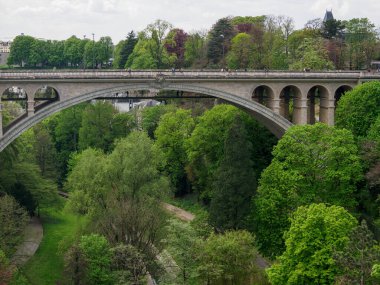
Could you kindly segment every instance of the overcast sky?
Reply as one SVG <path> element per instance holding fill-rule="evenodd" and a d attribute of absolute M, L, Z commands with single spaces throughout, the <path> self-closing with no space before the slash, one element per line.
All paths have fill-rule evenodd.
<path fill-rule="evenodd" d="M 126 36 L 130 30 L 140 31 L 156 19 L 163 19 L 168 21 L 176 27 L 181 28 L 188 32 L 193 30 L 208 29 L 220 18 L 231 15 L 233 16 L 285 15 L 293 18 L 297 28 L 302 28 L 307 21 L 318 17 L 323 18 L 326 9 L 332 9 L 336 19 L 347 19 L 365 17 L 380 27 L 380 0 L 154 0 L 4 0 L 0 0 L 0 40 L 9 40 L 22 33 L 45 39 L 65 39 L 72 35 L 92 37 L 91 33 L 95 33 L 95 38 L 106 35 L 110 35 L 115 43 Z"/>

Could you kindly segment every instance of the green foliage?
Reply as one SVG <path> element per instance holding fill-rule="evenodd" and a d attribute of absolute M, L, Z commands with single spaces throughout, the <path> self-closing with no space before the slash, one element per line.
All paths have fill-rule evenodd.
<path fill-rule="evenodd" d="M 113 64 L 114 68 L 122 69 L 124 68 L 129 57 L 132 53 L 135 46 L 137 42 L 137 39 L 135 34 L 134 31 L 130 31 L 132 32 L 129 32 L 126 40 L 123 40 L 118 43 L 115 48 Z"/>
<path fill-rule="evenodd" d="M 318 70 L 333 69 L 334 65 L 328 58 L 327 50 L 324 48 L 323 43 L 320 39 L 305 39 L 301 45 L 297 48 L 296 53 L 296 57 L 295 61 L 288 67 L 292 70 L 302 70 L 307 69 Z"/>
<path fill-rule="evenodd" d="M 274 264 L 268 271 L 269 279 L 272 285 L 283 284 L 333 284 L 339 270 L 333 257 L 334 250 L 342 250 L 347 243 L 351 232 L 357 223 L 356 219 L 347 212 L 344 208 L 337 206 L 331 206 L 329 207 L 324 204 L 312 204 L 306 207 L 302 206 L 297 209 L 292 216 L 290 229 L 285 234 L 286 251 L 278 258 L 278 263 Z"/>
<path fill-rule="evenodd" d="M 128 136 L 130 132 L 136 128 L 136 121 L 134 116 L 130 113 L 118 113 L 113 116 L 111 124 L 112 128 L 111 133 L 113 140 L 124 137 Z"/>
<path fill-rule="evenodd" d="M 246 231 L 229 231 L 222 235 L 212 234 L 204 242 L 199 244 L 198 253 L 198 263 L 197 272 L 200 280 L 209 284 L 246 284 L 247 281 L 254 269 L 254 260 L 256 256 L 256 251 L 254 247 L 254 239 L 250 233 Z"/>
<path fill-rule="evenodd" d="M 185 142 L 190 136 L 195 124 L 190 111 L 179 109 L 177 111 L 168 113 L 161 116 L 157 129 L 155 130 L 156 144 L 163 152 L 166 166 L 165 170 L 170 178 L 173 186 L 175 187 L 177 196 L 187 192 L 187 182 L 185 170 L 188 160 L 186 153 Z"/>
<path fill-rule="evenodd" d="M 159 105 L 157 106 L 151 107 L 143 109 L 142 114 L 141 112 L 142 121 L 141 126 L 142 124 L 142 129 L 147 132 L 148 136 L 153 139 L 155 138 L 154 135 L 155 131 L 157 127 L 161 117 L 165 114 L 170 112 L 174 112 L 176 108 L 175 107 L 174 105 Z"/>
<path fill-rule="evenodd" d="M 203 33 L 199 32 L 195 32 L 195 33 L 189 35 L 185 43 L 185 50 L 184 55 L 185 61 L 185 65 L 189 67 L 200 68 L 204 67 L 206 64 L 207 59 L 206 58 L 206 37 Z"/>
<path fill-rule="evenodd" d="M 274 257 L 283 251 L 283 232 L 289 228 L 288 218 L 297 207 L 315 202 L 316 203 L 323 202 L 343 206 L 353 211 L 356 204 L 354 197 L 357 183 L 362 180 L 362 170 L 358 155 L 358 150 L 351 133 L 346 130 L 341 130 L 321 124 L 304 126 L 295 126 L 289 129 L 279 142 L 273 152 L 274 157 L 271 163 L 262 174 L 256 196 L 253 201 L 254 205 L 253 216 L 257 240 L 261 246 L 261 250 L 265 255 Z"/>
<path fill-rule="evenodd" d="M 248 140 L 248 136 L 243 122 L 240 116 L 236 116 L 234 121 L 228 131 L 224 144 L 224 154 L 219 166 L 214 176 L 214 180 L 210 208 L 210 224 L 214 226 L 217 230 L 236 229 L 244 228 L 245 224 L 245 219 L 250 210 L 250 202 L 256 187 L 256 183 L 255 174 L 253 170 L 253 164 L 250 155 L 252 152 L 252 143 Z"/>
<path fill-rule="evenodd" d="M 85 275 L 86 284 L 113 284 L 112 280 L 111 267 L 111 255 L 110 246 L 107 240 L 102 236 L 92 234 L 87 236 L 82 236 L 79 243 L 79 248 L 83 253 L 86 264 L 86 277 Z"/>
<path fill-rule="evenodd" d="M 373 264 L 380 261 L 380 248 L 377 244 L 372 232 L 367 228 L 367 224 L 364 219 L 360 225 L 356 226 L 351 233 L 349 241 L 343 249 L 343 250 L 335 253 L 335 257 L 336 263 L 342 272 L 337 279 L 340 284 L 376 284 L 371 277 L 371 273 Z"/>
<path fill-rule="evenodd" d="M 348 92 L 339 100 L 336 112 L 336 125 L 339 127 L 351 130 L 356 137 L 365 137 L 372 123 L 374 123 L 377 118 L 380 114 L 380 82 L 374 81 L 373 82 L 369 82 L 359 85 L 352 90 Z"/>
<path fill-rule="evenodd" d="M 228 53 L 228 43 L 233 36 L 234 31 L 231 22 L 230 18 L 221 18 L 215 23 L 209 33 L 208 40 L 207 58 L 211 64 L 218 64 L 219 62 L 224 60 L 224 56 Z"/>
<path fill-rule="evenodd" d="M 116 112 L 112 105 L 108 102 L 102 102 L 98 101 L 94 104 L 89 104 L 84 110 L 82 116 L 82 121 L 81 126 L 79 130 L 79 139 L 78 143 L 81 150 L 83 150 L 89 147 L 98 148 L 102 150 L 106 151 L 110 150 L 113 139 L 111 133 L 111 125 L 114 113 Z"/>
<path fill-rule="evenodd" d="M 30 51 L 31 53 L 33 42 L 35 41 L 34 37 L 21 35 L 22 36 L 16 36 L 13 41 L 7 63 L 11 65 L 12 64 L 16 64 L 22 66 L 29 63 Z"/>
<path fill-rule="evenodd" d="M 251 36 L 245 33 L 240 33 L 231 39 L 231 48 L 228 54 L 227 59 L 227 63 L 229 68 L 234 69 L 241 69 L 250 67 L 252 59 L 251 59 L 254 48 L 253 41 Z"/>
<path fill-rule="evenodd" d="M 0 229 L 1 227 L 0 236 L 0 253 L 3 252 L 8 256 L 14 251 L 15 247 L 21 240 L 23 236 L 23 232 L 27 223 L 29 220 L 27 213 L 24 208 L 21 207 L 13 197 L 8 195 L 3 195 L 5 196 L 0 197 Z"/>

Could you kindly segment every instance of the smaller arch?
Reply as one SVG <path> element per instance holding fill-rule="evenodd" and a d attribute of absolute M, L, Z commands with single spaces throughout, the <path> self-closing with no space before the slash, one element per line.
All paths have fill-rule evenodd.
<path fill-rule="evenodd" d="M 36 91 L 34 95 L 35 107 L 35 112 L 39 111 L 40 110 L 44 107 L 54 102 L 59 101 L 60 97 L 58 91 L 54 88 L 50 86 L 45 85 L 40 88 Z"/>
<path fill-rule="evenodd" d="M 328 105 L 329 93 L 329 92 L 326 87 L 319 85 L 317 85 L 310 88 L 307 94 L 307 123 L 312 124 L 319 121 L 320 122 L 325 122 L 326 120 L 325 115 L 326 117 L 326 112 L 324 112 L 324 108 Z"/>
<path fill-rule="evenodd" d="M 283 87 L 280 93 L 280 114 L 287 119 L 292 122 L 296 119 L 298 115 L 298 110 L 294 107 L 297 105 L 298 101 L 302 99 L 302 94 L 301 89 L 294 85 L 288 85 L 284 87 Z"/>
<path fill-rule="evenodd" d="M 336 108 L 339 101 L 343 95 L 347 92 L 352 90 L 354 88 L 351 86 L 347 85 L 343 85 L 339 87 L 336 90 L 334 95 L 335 107 Z"/>
<path fill-rule="evenodd" d="M 12 86 L 5 89 L 1 96 L 0 100 L 2 104 L 2 121 L 3 133 L 7 132 L 11 127 L 27 116 L 27 107 L 28 95 L 24 89 L 17 86 Z"/>
<path fill-rule="evenodd" d="M 271 101 L 274 97 L 274 93 L 273 89 L 266 85 L 262 85 L 258 86 L 253 90 L 251 98 L 252 98 L 252 100 L 257 102 L 265 106 L 266 107 L 273 109 L 272 106 Z"/>

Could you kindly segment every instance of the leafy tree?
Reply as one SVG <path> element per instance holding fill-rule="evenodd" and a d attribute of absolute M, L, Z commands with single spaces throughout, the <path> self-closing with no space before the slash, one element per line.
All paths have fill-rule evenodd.
<path fill-rule="evenodd" d="M 337 206 L 331 206 L 329 207 L 324 204 L 312 204 L 309 206 L 300 206 L 294 213 L 291 219 L 291 226 L 284 236 L 286 241 L 286 250 L 278 259 L 278 263 L 275 264 L 267 271 L 271 284 L 333 284 L 335 279 L 339 272 L 339 269 L 333 257 L 334 249 L 338 250 L 342 250 L 347 243 L 351 232 L 357 223 L 356 219 L 347 212 L 344 208 Z"/>
<path fill-rule="evenodd" d="M 180 109 L 176 111 L 164 114 L 161 118 L 155 132 L 156 144 L 163 152 L 166 166 L 166 170 L 171 180 L 173 186 L 175 186 L 176 194 L 180 195 L 185 193 L 187 189 L 187 182 L 185 168 L 188 162 L 185 146 L 185 142 L 190 136 L 195 124 L 190 112 Z"/>
<path fill-rule="evenodd" d="M 135 118 L 132 114 L 128 113 L 118 113 L 113 116 L 111 124 L 112 128 L 111 133 L 112 138 L 115 139 L 124 137 L 128 136 L 128 134 L 136 128 L 136 122 Z"/>
<path fill-rule="evenodd" d="M 154 107 L 146 108 L 143 110 L 141 115 L 142 119 L 142 129 L 145 130 L 150 138 L 155 139 L 154 134 L 160 120 L 161 116 L 169 112 L 172 112 L 176 109 L 174 105 L 159 105 Z"/>
<path fill-rule="evenodd" d="M 97 62 L 98 62 L 102 65 L 100 66 L 106 65 L 110 64 L 109 63 L 110 58 L 112 58 L 113 52 L 113 46 L 112 39 L 108 36 L 104 37 L 101 37 L 97 43 L 96 43 L 98 47 L 97 52 Z"/>
<path fill-rule="evenodd" d="M 132 53 L 135 46 L 138 40 L 134 32 L 135 31 L 132 31 L 128 33 L 126 40 L 121 40 L 115 48 L 115 51 L 114 60 L 113 64 L 115 68 L 122 69 L 124 68 L 129 57 Z"/>
<path fill-rule="evenodd" d="M 79 243 L 79 247 L 82 252 L 87 266 L 86 271 L 86 275 L 85 279 L 87 283 L 85 284 L 114 284 L 112 279 L 111 268 L 111 264 L 112 258 L 109 244 L 106 239 L 102 236 L 93 234 L 86 236 L 82 236 Z"/>
<path fill-rule="evenodd" d="M 213 26 L 209 34 L 208 48 L 207 53 L 207 57 L 211 64 L 218 64 L 219 62 L 224 60 L 224 56 L 228 53 L 229 48 L 228 44 L 233 36 L 234 31 L 229 18 L 222 18 L 217 21 Z"/>
<path fill-rule="evenodd" d="M 73 170 L 69 173 L 64 189 L 71 194 L 70 195 L 67 206 L 72 210 L 80 214 L 93 214 L 98 207 L 105 207 L 105 190 L 101 183 L 105 165 L 105 156 L 101 151 L 88 148 L 81 153 L 73 156 L 70 164 Z"/>
<path fill-rule="evenodd" d="M 75 36 L 71 36 L 71 37 L 64 41 L 64 56 L 70 67 L 76 67 L 78 66 L 82 63 L 83 59 L 84 50 L 83 49 L 83 45 L 80 43 L 83 41 Z"/>
<path fill-rule="evenodd" d="M 253 51 L 254 46 L 253 45 L 253 41 L 251 36 L 245 33 L 239 33 L 232 39 L 230 52 L 228 54 L 227 59 L 228 67 L 234 69 L 249 68 L 251 60 L 251 55 Z"/>
<path fill-rule="evenodd" d="M 141 285 L 147 283 L 146 279 L 147 273 L 146 267 L 144 261 L 144 255 L 140 252 L 132 245 L 126 245 L 120 244 L 115 247 L 111 248 L 112 260 L 112 268 L 117 284 L 132 284 Z"/>
<path fill-rule="evenodd" d="M 358 154 L 358 150 L 351 133 L 346 130 L 341 130 L 321 124 L 304 126 L 295 126 L 289 129 L 278 143 L 273 152 L 274 157 L 271 164 L 262 173 L 257 193 L 254 199 L 254 209 L 252 213 L 257 240 L 261 246 L 261 250 L 265 255 L 274 257 L 283 251 L 283 234 L 289 227 L 288 219 L 294 210 L 299 206 L 322 202 L 343 206 L 353 211 L 356 204 L 354 197 L 357 183 L 362 179 L 362 170 Z"/>
<path fill-rule="evenodd" d="M 182 68 L 184 65 L 185 41 L 186 42 L 188 35 L 181 29 L 172 29 L 168 34 L 165 40 L 165 47 L 168 53 L 170 54 L 174 54 L 176 58 L 175 65 L 176 68 Z"/>
<path fill-rule="evenodd" d="M 351 233 L 349 241 L 343 249 L 343 250 L 335 253 L 336 264 L 341 268 L 343 273 L 337 278 L 341 284 L 374 284 L 371 277 L 372 267 L 374 263 L 380 261 L 380 249 L 377 245 L 377 243 L 372 233 L 367 227 L 367 223 L 363 220 L 360 225 L 356 226 Z"/>
<path fill-rule="evenodd" d="M 207 62 L 206 55 L 207 50 L 206 47 L 206 36 L 201 32 L 195 32 L 193 33 L 188 35 L 188 36 L 185 43 L 185 50 L 184 55 L 185 63 L 187 67 L 202 67 L 206 66 Z"/>
<path fill-rule="evenodd" d="M 343 22 L 339 20 L 333 19 L 331 19 L 324 22 L 323 21 L 322 30 L 322 34 L 324 38 L 330 39 L 336 37 L 342 37 L 343 35 L 343 31 L 345 27 Z"/>
<path fill-rule="evenodd" d="M 234 121 L 230 127 L 224 143 L 224 153 L 223 158 L 215 174 L 210 209 L 210 222 L 217 230 L 235 229 L 244 228 L 245 219 L 250 210 L 250 201 L 254 192 L 256 183 L 255 174 L 253 170 L 253 165 L 250 154 L 252 151 L 252 145 L 248 138 L 244 124 L 240 116 L 236 116 Z"/>
<path fill-rule="evenodd" d="M 29 64 L 30 57 L 30 53 L 32 49 L 32 46 L 35 40 L 33 37 L 25 35 L 19 35 L 21 36 L 16 36 L 12 43 L 12 44 L 10 52 L 8 59 L 8 64 L 16 64 L 22 67 Z"/>
<path fill-rule="evenodd" d="M 315 40 L 309 39 L 305 39 L 302 45 L 299 46 L 296 52 L 297 60 L 290 65 L 290 69 L 296 70 L 311 69 L 316 70 L 333 69 L 334 67 L 332 62 L 328 59 L 328 55 L 326 50 L 323 45 L 320 39 Z"/>
<path fill-rule="evenodd" d="M 200 241 L 196 231 L 189 223 L 184 223 L 177 220 L 179 219 L 171 219 L 167 227 L 167 232 L 166 237 L 164 241 L 170 254 L 174 259 L 176 264 L 180 271 L 176 279 L 176 284 L 189 284 L 190 280 L 194 280 L 196 276 L 196 263 L 194 259 L 197 255 L 197 245 Z"/>
<path fill-rule="evenodd" d="M 83 252 L 79 246 L 80 245 L 76 243 L 70 247 L 64 256 L 64 268 L 65 278 L 70 284 L 79 285 L 85 285 L 87 281 L 86 278 L 87 268 L 87 264 Z"/>
<path fill-rule="evenodd" d="M 352 90 L 348 92 L 339 100 L 336 112 L 336 125 L 339 127 L 351 130 L 356 137 L 365 137 L 371 125 L 380 114 L 380 95 L 380 82 L 373 81 L 359 85 Z"/>
<path fill-rule="evenodd" d="M 200 244 L 198 250 L 198 265 L 197 269 L 200 281 L 210 284 L 247 284 L 247 280 L 254 269 L 254 260 L 256 255 L 256 251 L 254 247 L 254 239 L 250 233 L 246 231 L 229 231 L 222 235 L 213 234 Z"/>
<path fill-rule="evenodd" d="M 27 213 L 24 208 L 22 208 L 12 196 L 4 195 L 0 197 L 0 229 L 1 227 L 0 236 L 0 248 L 3 253 L 8 256 L 14 251 L 16 245 L 21 241 L 23 236 L 23 232 L 29 220 Z"/>
<path fill-rule="evenodd" d="M 99 148 L 105 151 L 109 150 L 112 142 L 111 125 L 113 117 L 115 110 L 111 104 L 107 102 L 99 102 L 99 101 L 94 104 L 89 104 L 84 110 L 82 116 L 82 120 L 81 127 L 79 130 L 79 148 L 83 150 L 89 147 Z"/>

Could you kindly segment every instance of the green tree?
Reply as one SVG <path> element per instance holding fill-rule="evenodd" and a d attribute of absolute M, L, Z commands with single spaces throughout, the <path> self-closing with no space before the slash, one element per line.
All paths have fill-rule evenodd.
<path fill-rule="evenodd" d="M 168 104 L 170 105 L 160 105 L 152 107 L 146 108 L 142 111 L 141 116 L 141 121 L 142 119 L 141 125 L 142 129 L 147 132 L 148 136 L 153 139 L 155 138 L 154 135 L 155 131 L 158 126 L 161 117 L 166 113 L 175 111 L 176 107 L 173 105 Z"/>
<path fill-rule="evenodd" d="M 82 40 L 78 38 L 75 36 L 71 36 L 71 37 L 64 41 L 64 56 L 66 60 L 70 67 L 77 67 L 82 63 L 83 59 L 84 50 L 83 49 Z"/>
<path fill-rule="evenodd" d="M 98 47 L 97 52 L 98 52 L 96 57 L 98 62 L 102 65 L 100 66 L 106 65 L 106 67 L 109 63 L 109 60 L 112 58 L 113 52 L 114 47 L 113 46 L 112 39 L 108 36 L 104 37 L 101 37 L 97 43 L 96 43 Z"/>
<path fill-rule="evenodd" d="M 0 196 L 0 229 L 1 227 L 0 236 L 0 249 L 6 254 L 4 255 L 10 256 L 14 251 L 15 247 L 22 239 L 24 230 L 29 220 L 28 215 L 24 208 L 22 208 L 12 196 L 8 195 Z"/>
<path fill-rule="evenodd" d="M 32 46 L 35 41 L 35 38 L 25 35 L 19 35 L 21 36 L 16 36 L 12 43 L 11 49 L 10 52 L 8 59 L 8 64 L 16 64 L 22 67 L 29 64 L 30 57 L 30 53 L 32 49 Z"/>
<path fill-rule="evenodd" d="M 230 127 L 224 143 L 224 153 L 223 158 L 215 174 L 212 193 L 210 209 L 210 224 L 219 230 L 234 229 L 240 229 L 245 227 L 245 220 L 250 210 L 250 202 L 256 187 L 256 180 L 251 158 L 252 148 L 252 143 L 248 140 L 247 133 L 243 122 L 239 115 L 235 119 Z"/>
<path fill-rule="evenodd" d="M 86 264 L 86 284 L 114 284 L 112 279 L 111 268 L 111 263 L 112 259 L 109 242 L 102 236 L 93 234 L 86 236 L 82 236 L 79 243 L 79 248 L 83 253 Z"/>
<path fill-rule="evenodd" d="M 362 170 L 358 154 L 358 150 L 352 135 L 348 130 L 341 130 L 321 124 L 304 126 L 295 126 L 289 129 L 278 143 L 273 152 L 274 157 L 271 164 L 262 173 L 257 193 L 254 199 L 253 218 L 255 231 L 258 242 L 261 246 L 261 252 L 268 256 L 278 256 L 283 250 L 283 234 L 289 227 L 289 218 L 294 210 L 299 206 L 322 202 L 343 206 L 350 210 L 354 210 L 356 203 L 354 196 L 357 184 L 362 178 Z"/>
<path fill-rule="evenodd" d="M 224 60 L 224 57 L 227 53 L 229 49 L 229 43 L 234 33 L 233 28 L 231 23 L 231 19 L 227 18 L 221 18 L 214 24 L 209 33 L 208 40 L 207 58 L 208 58 L 211 64 L 217 64 Z"/>
<path fill-rule="evenodd" d="M 111 129 L 111 125 L 114 113 L 116 112 L 112 105 L 108 102 L 101 102 L 99 101 L 94 104 L 89 104 L 84 110 L 82 116 L 82 120 L 81 127 L 79 130 L 79 139 L 78 143 L 81 150 L 83 150 L 89 147 L 98 148 L 107 151 L 111 148 L 112 140 Z"/>
<path fill-rule="evenodd" d="M 380 95 L 380 82 L 373 81 L 359 85 L 352 90 L 348 92 L 339 100 L 336 112 L 336 125 L 339 127 L 351 130 L 356 137 L 365 137 L 371 125 L 380 114 Z"/>
<path fill-rule="evenodd" d="M 293 70 L 298 70 L 309 69 L 316 70 L 333 69 L 334 67 L 333 63 L 328 59 L 328 55 L 327 51 L 323 45 L 323 42 L 319 39 L 305 39 L 303 43 L 299 46 L 296 52 L 296 57 L 295 61 L 291 64 L 289 68 Z"/>
<path fill-rule="evenodd" d="M 185 50 L 184 54 L 185 64 L 188 67 L 196 67 L 201 68 L 207 65 L 207 61 L 206 55 L 207 51 L 206 40 L 206 35 L 205 35 L 201 32 L 194 32 L 187 37 L 185 44 Z"/>
<path fill-rule="evenodd" d="M 291 226 L 284 236 L 286 245 L 286 250 L 278 259 L 278 263 L 274 264 L 268 271 L 269 279 L 272 285 L 281 284 L 333 284 L 335 279 L 339 272 L 339 269 L 333 257 L 334 250 L 342 250 L 347 243 L 351 232 L 357 224 L 357 220 L 343 208 L 338 206 L 331 206 L 329 207 L 324 204 L 312 204 L 309 206 L 300 206 L 294 213 L 291 219 Z"/>
<path fill-rule="evenodd" d="M 115 68 L 122 69 L 124 68 L 129 57 L 132 53 L 135 46 L 138 40 L 134 32 L 135 31 L 132 31 L 128 33 L 126 40 L 121 40 L 115 48 L 115 53 L 114 60 L 113 64 Z"/>
<path fill-rule="evenodd" d="M 349 241 L 343 249 L 342 251 L 337 251 L 334 257 L 338 266 L 342 269 L 342 274 L 338 275 L 339 284 L 358 284 L 362 285 L 367 284 L 378 284 L 372 282 L 371 273 L 373 264 L 380 261 L 380 249 L 372 233 L 367 227 L 367 223 L 363 220 L 360 225 L 355 227 L 350 235 Z"/>
<path fill-rule="evenodd" d="M 190 111 L 180 109 L 175 112 L 166 113 L 161 118 L 155 132 L 156 144 L 162 151 L 164 155 L 167 173 L 171 180 L 172 184 L 176 190 L 176 194 L 180 195 L 186 193 L 187 187 L 187 181 L 185 169 L 188 162 L 185 146 L 185 142 L 190 136 L 195 124 Z"/>
<path fill-rule="evenodd" d="M 113 116 L 111 124 L 112 128 L 111 133 L 113 140 L 119 138 L 126 137 L 132 131 L 136 128 L 136 122 L 135 118 L 132 114 L 128 113 L 118 113 Z"/>
<path fill-rule="evenodd" d="M 246 284 L 250 276 L 254 270 L 254 262 L 256 255 L 256 251 L 254 245 L 254 239 L 250 233 L 246 231 L 229 231 L 222 235 L 213 234 L 200 244 L 198 250 L 198 264 L 197 271 L 199 275 L 199 279 L 203 282 L 207 282 L 207 284 Z"/>
<path fill-rule="evenodd" d="M 254 48 L 253 41 L 251 36 L 245 33 L 240 33 L 231 39 L 231 48 L 228 54 L 227 59 L 227 63 L 229 68 L 235 69 L 239 69 L 246 68 L 250 67 L 252 59 L 251 59 Z"/>

